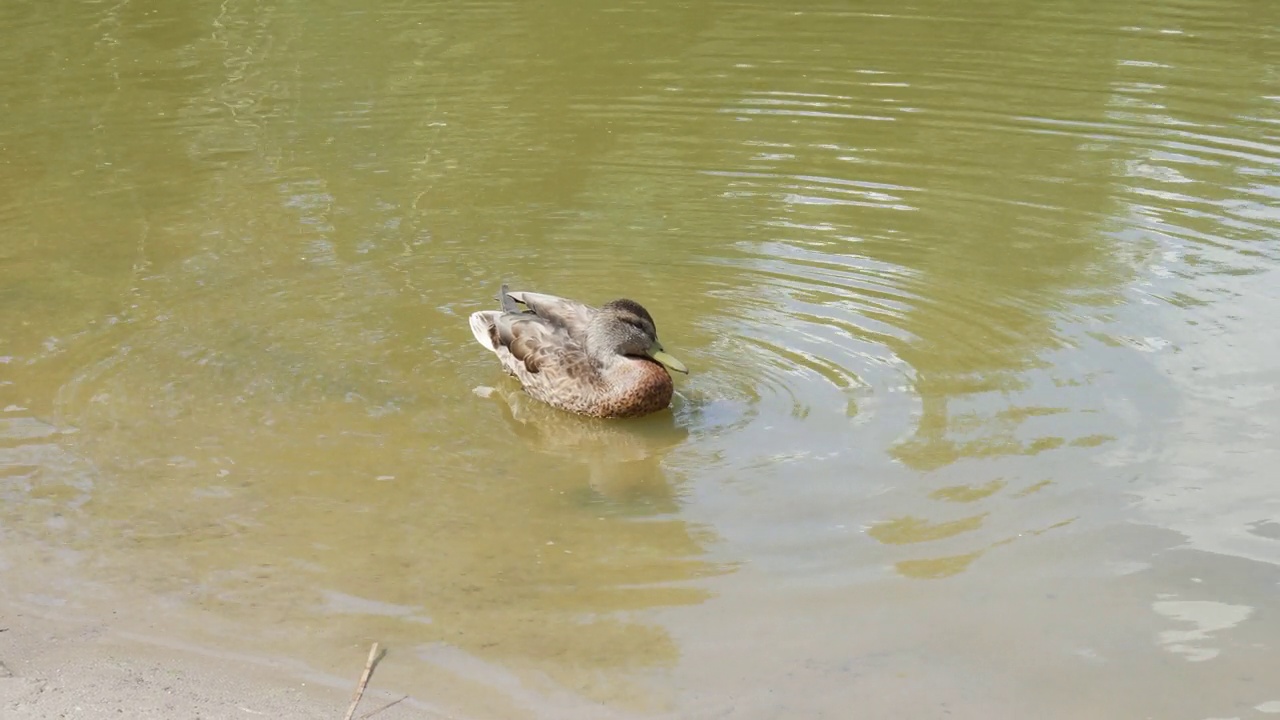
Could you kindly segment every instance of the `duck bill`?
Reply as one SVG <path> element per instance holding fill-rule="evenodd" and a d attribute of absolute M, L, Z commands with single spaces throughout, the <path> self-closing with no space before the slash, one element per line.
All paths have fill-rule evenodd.
<path fill-rule="evenodd" d="M 654 343 L 648 350 L 646 354 L 654 360 L 660 363 L 669 369 L 682 373 L 688 374 L 688 369 L 684 364 L 663 350 L 660 344 Z"/>

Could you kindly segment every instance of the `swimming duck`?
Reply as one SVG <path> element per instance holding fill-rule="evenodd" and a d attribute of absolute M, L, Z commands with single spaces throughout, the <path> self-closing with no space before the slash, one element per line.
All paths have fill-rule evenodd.
<path fill-rule="evenodd" d="M 518 380 L 530 396 L 568 412 L 603 418 L 639 417 L 668 407 L 673 394 L 673 381 L 667 369 L 687 374 L 685 365 L 665 352 L 657 339 L 655 324 L 649 312 L 634 300 L 618 299 L 597 308 L 576 301 L 540 293 L 511 291 L 503 284 L 499 297 L 502 310 L 473 312 L 469 324 L 478 343 L 496 354 L 504 369 Z"/>

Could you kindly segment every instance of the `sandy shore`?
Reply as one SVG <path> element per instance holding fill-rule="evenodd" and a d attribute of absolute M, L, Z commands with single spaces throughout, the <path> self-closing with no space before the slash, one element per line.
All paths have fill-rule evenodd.
<path fill-rule="evenodd" d="M 177 720 L 342 719 L 368 654 L 355 653 L 351 660 L 352 676 L 344 690 L 335 678 L 306 677 L 306 669 L 259 658 L 240 657 L 197 648 L 183 648 L 111 627 L 109 623 L 51 615 L 32 608 L 0 604 L 0 716 L 8 720 L 100 719 Z M 412 720 L 448 717 L 425 709 L 410 698 L 373 715 L 376 720 Z M 401 697 L 376 690 L 376 672 L 355 717 L 366 715 Z"/>

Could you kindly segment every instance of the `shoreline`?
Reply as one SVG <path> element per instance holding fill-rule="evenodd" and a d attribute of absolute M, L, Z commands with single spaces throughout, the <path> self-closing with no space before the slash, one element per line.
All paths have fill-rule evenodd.
<path fill-rule="evenodd" d="M 343 719 L 367 659 L 367 650 L 352 653 L 350 680 L 322 675 L 296 661 L 242 655 L 167 641 L 118 628 L 101 619 L 67 617 L 11 601 L 0 601 L 0 709 L 4 717 L 19 720 L 51 720 L 71 717 L 89 720 L 128 718 L 142 720 L 247 720 L 260 717 L 288 720 Z M 354 717 L 370 716 L 378 720 L 426 720 L 453 716 L 435 712 L 411 698 L 376 688 L 376 670 Z"/>

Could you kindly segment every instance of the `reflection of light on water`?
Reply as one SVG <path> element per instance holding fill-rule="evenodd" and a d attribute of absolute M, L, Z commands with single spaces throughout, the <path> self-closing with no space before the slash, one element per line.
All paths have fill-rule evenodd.
<path fill-rule="evenodd" d="M 923 517 L 905 515 L 873 523 L 866 531 L 867 536 L 885 545 L 934 547 L 940 543 L 956 548 L 955 540 L 963 544 L 979 543 L 981 547 L 973 551 L 929 557 L 898 560 L 894 564 L 895 570 L 903 577 L 915 579 L 941 579 L 962 573 L 990 549 L 1010 544 L 1024 537 L 1034 537 L 1071 524 L 1075 520 L 1070 518 L 1050 523 L 1042 527 L 992 539 L 982 534 L 990 512 L 981 512 L 951 520 L 936 521 Z M 955 504 L 979 503 L 1003 494 L 1014 499 L 1027 498 L 1052 485 L 1052 481 L 1042 481 L 1016 491 L 1004 493 L 1009 484 L 1001 478 L 983 484 L 953 485 L 940 488 L 929 494 L 930 499 Z"/>
<path fill-rule="evenodd" d="M 577 689 L 561 684 L 554 678 L 537 673 L 514 672 L 504 665 L 491 662 L 443 642 L 433 642 L 416 646 L 415 651 L 418 658 L 448 674 L 455 683 L 473 686 L 476 692 L 483 694 L 491 708 L 501 708 L 513 716 L 552 717 L 565 720 L 594 720 L 605 718 L 634 717 L 630 714 L 581 697 Z M 631 706 L 632 710 L 649 711 L 657 709 L 654 699 L 643 691 L 633 691 L 624 684 L 606 684 L 612 702 Z M 601 682 L 597 678 L 588 682 Z"/>
<path fill-rule="evenodd" d="M 34 418 L 26 417 L 16 417 L 16 418 L 0 420 L 0 439 L 7 440 L 28 440 L 48 437 L 57 433 L 57 429 Z"/>
<path fill-rule="evenodd" d="M 401 618 L 414 622 L 431 623 L 431 619 L 423 614 L 423 607 L 394 603 L 363 597 L 334 590 L 322 590 L 321 594 L 323 599 L 323 604 L 320 610 L 327 614 L 374 615 Z"/>
<path fill-rule="evenodd" d="M 1149 481 L 1135 490 L 1144 521 L 1182 534 L 1188 548 L 1277 565 L 1277 536 L 1264 524 L 1280 511 L 1269 477 L 1278 456 L 1272 439 L 1280 432 L 1280 396 L 1274 382 L 1274 337 L 1262 331 L 1280 309 L 1280 295 L 1276 293 L 1277 272 L 1256 275 L 1233 277 L 1233 288 L 1240 296 L 1232 300 L 1228 311 L 1222 303 L 1195 309 L 1196 333 L 1190 333 L 1168 321 L 1168 330 L 1182 334 L 1172 338 L 1181 350 L 1157 356 L 1155 363 L 1171 381 L 1181 407 L 1165 431 L 1168 436 Z M 1206 327 L 1214 334 L 1209 340 L 1198 336 Z"/>
<path fill-rule="evenodd" d="M 1213 633 L 1234 627 L 1250 617 L 1254 608 L 1243 605 L 1233 605 L 1211 601 L 1159 601 L 1151 605 L 1156 612 L 1175 621 L 1193 623 L 1195 628 L 1187 630 L 1167 630 L 1158 634 L 1159 641 L 1169 652 L 1185 655 L 1188 661 L 1197 662 L 1213 659 L 1221 653 L 1220 649 L 1199 644 L 1211 639 Z"/>

